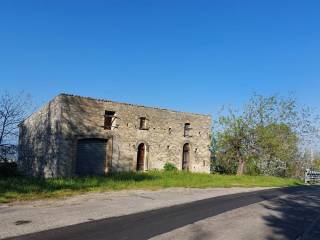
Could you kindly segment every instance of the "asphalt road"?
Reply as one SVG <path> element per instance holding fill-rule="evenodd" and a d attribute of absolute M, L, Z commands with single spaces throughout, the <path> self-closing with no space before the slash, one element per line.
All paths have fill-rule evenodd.
<path fill-rule="evenodd" d="M 309 186 L 276 189 L 272 189 L 247 193 L 242 193 L 222 196 L 198 201 L 166 208 L 118 217 L 109 218 L 41 232 L 21 236 L 9 239 L 36 239 L 41 239 L 52 240 L 57 239 L 72 240 L 76 240 L 125 239 L 135 239 L 140 240 L 147 239 L 170 232 L 196 222 L 236 209 L 245 207 L 251 204 L 255 204 L 261 202 L 269 202 L 278 201 L 277 206 L 282 214 L 281 218 L 269 219 L 269 226 L 273 224 L 282 235 L 284 239 L 303 239 L 307 232 L 310 237 L 312 230 L 315 225 L 314 221 L 320 213 L 318 211 L 320 198 L 320 192 L 319 187 Z M 279 203 L 278 198 L 283 195 L 290 195 L 291 198 Z M 305 199 L 307 196 L 310 201 L 301 202 L 300 200 Z"/>

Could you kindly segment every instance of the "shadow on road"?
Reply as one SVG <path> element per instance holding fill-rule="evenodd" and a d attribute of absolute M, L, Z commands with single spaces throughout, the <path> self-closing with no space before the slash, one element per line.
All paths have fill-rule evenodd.
<path fill-rule="evenodd" d="M 267 240 L 271 240 L 286 239 L 284 240 L 320 239 L 320 234 L 314 238 L 311 237 L 313 229 L 309 228 L 314 221 L 319 215 L 320 211 L 320 186 L 311 186 L 306 188 L 302 191 L 297 191 L 289 195 L 278 198 L 276 198 L 262 204 L 266 208 L 270 210 L 271 214 L 263 217 L 267 225 L 273 229 L 273 233 L 272 236 L 268 237 Z M 310 230 L 310 234 L 306 233 Z"/>
<path fill-rule="evenodd" d="M 210 198 L 174 206 L 126 215 L 92 221 L 36 233 L 29 234 L 13 238 L 23 240 L 56 240 L 61 239 L 96 240 L 110 239 L 121 239 L 140 240 L 149 239 L 155 236 L 172 231 L 187 225 L 191 225 L 195 234 L 187 239 L 211 239 L 215 237 L 211 233 L 202 228 L 192 224 L 204 219 L 211 217 L 239 208 L 259 203 L 260 205 L 268 210 L 263 218 L 265 222 L 271 229 L 270 236 L 262 239 L 273 240 L 279 239 L 290 240 L 302 240 L 301 236 L 308 230 L 311 223 L 316 219 L 320 212 L 320 187 L 310 186 L 299 186 L 299 187 L 262 190 L 248 193 L 240 193 Z M 243 219 L 243 223 L 246 224 L 246 219 Z M 320 239 L 316 237 L 312 239 Z"/>

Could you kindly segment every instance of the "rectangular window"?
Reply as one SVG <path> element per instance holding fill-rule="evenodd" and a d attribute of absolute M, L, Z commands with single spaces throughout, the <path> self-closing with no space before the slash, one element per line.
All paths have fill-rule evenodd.
<path fill-rule="evenodd" d="M 113 123 L 115 119 L 115 112 L 113 111 L 105 111 L 104 120 L 104 129 L 111 130 L 113 125 Z"/>
<path fill-rule="evenodd" d="M 148 130 L 148 121 L 145 117 L 141 117 L 140 120 L 140 129 L 143 130 Z"/>
<path fill-rule="evenodd" d="M 190 127 L 190 123 L 185 123 L 184 130 L 184 136 L 186 137 L 190 136 L 190 132 L 191 128 Z"/>

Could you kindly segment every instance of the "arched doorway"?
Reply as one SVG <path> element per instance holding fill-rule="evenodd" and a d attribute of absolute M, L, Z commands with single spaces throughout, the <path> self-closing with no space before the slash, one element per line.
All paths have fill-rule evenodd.
<path fill-rule="evenodd" d="M 144 171 L 144 167 L 145 151 L 145 145 L 146 144 L 142 143 L 140 145 L 139 143 L 137 154 L 137 161 L 136 170 L 139 171 Z"/>
<path fill-rule="evenodd" d="M 183 149 L 182 164 L 182 170 L 187 171 L 189 170 L 190 153 L 190 146 L 187 142 L 185 145 L 184 143 Z"/>

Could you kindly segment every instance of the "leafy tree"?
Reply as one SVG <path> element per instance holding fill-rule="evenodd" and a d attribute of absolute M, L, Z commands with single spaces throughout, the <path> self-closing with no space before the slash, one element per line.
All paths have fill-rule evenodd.
<path fill-rule="evenodd" d="M 264 127 L 259 125 L 255 130 L 256 134 L 256 144 L 258 151 L 257 159 L 259 172 L 265 175 L 284 176 L 289 174 L 290 165 L 294 165 L 294 161 L 298 155 L 298 137 L 291 129 L 288 125 L 284 124 L 275 124 L 275 123 Z"/>
<path fill-rule="evenodd" d="M 223 126 L 224 130 L 216 133 L 216 140 L 217 158 L 222 168 L 227 173 L 237 173 L 237 175 L 241 175 L 243 173 L 245 164 L 250 156 L 251 152 L 250 139 L 251 131 L 247 123 L 244 118 L 236 116 L 232 111 L 229 116 L 221 117 L 219 120 L 219 124 Z"/>
<path fill-rule="evenodd" d="M 241 113 L 231 108 L 227 109 L 228 111 L 221 115 L 214 124 L 215 151 L 216 163 L 229 173 L 237 173 L 239 176 L 245 172 L 253 174 L 278 175 L 283 176 L 292 175 L 293 172 L 297 171 L 296 166 L 303 167 L 299 153 L 299 146 L 301 146 L 315 140 L 318 136 L 319 131 L 316 124 L 317 118 L 311 110 L 307 108 L 300 108 L 293 97 L 283 98 L 276 95 L 268 97 L 258 95 L 254 95 L 244 107 Z"/>
<path fill-rule="evenodd" d="M 314 164 L 313 165 L 314 169 L 317 169 L 315 170 L 320 171 L 320 153 L 315 153 L 314 159 L 313 160 Z"/>

